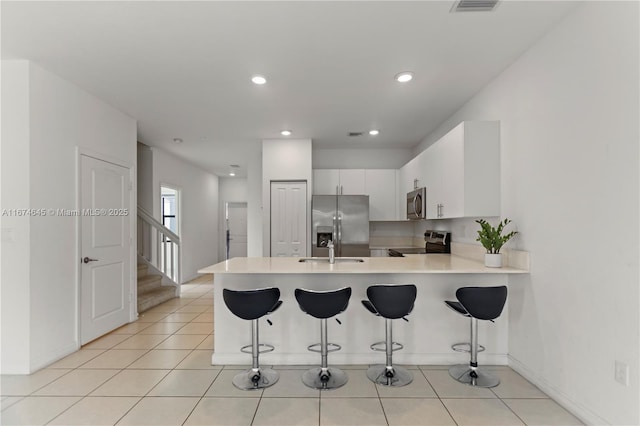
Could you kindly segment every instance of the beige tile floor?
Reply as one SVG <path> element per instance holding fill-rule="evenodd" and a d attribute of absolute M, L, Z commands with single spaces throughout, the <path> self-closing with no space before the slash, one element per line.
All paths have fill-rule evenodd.
<path fill-rule="evenodd" d="M 452 381 L 444 366 L 409 366 L 414 377 L 413 383 L 403 388 L 391 389 L 375 385 L 366 378 L 364 366 L 345 366 L 350 381 L 342 388 L 334 391 L 319 391 L 306 388 L 300 381 L 302 366 L 275 366 L 280 372 L 280 382 L 266 390 L 245 392 L 236 389 L 230 381 L 238 371 L 238 366 L 211 366 L 210 357 L 213 346 L 212 281 L 209 275 L 183 286 L 183 298 L 169 301 L 141 315 L 139 319 L 85 346 L 79 351 L 29 376 L 2 376 L 0 386 L 1 400 L 0 425 L 11 425 L 316 425 L 580 425 L 578 420 L 518 374 L 507 367 L 489 367 L 501 378 L 501 385 L 491 389 L 477 389 Z"/>

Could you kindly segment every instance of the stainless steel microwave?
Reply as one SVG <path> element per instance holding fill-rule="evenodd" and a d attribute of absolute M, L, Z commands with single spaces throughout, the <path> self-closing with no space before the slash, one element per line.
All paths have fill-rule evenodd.
<path fill-rule="evenodd" d="M 426 187 L 421 187 L 423 188 L 418 188 L 412 191 L 407 194 L 406 203 L 407 209 L 406 207 L 407 217 L 408 220 L 416 220 L 425 219 L 426 209 Z"/>

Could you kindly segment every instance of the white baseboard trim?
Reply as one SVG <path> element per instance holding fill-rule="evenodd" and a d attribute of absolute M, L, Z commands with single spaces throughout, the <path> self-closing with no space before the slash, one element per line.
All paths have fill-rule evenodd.
<path fill-rule="evenodd" d="M 45 367 L 57 361 L 78 350 L 80 346 L 77 341 L 75 341 L 59 349 L 54 352 L 48 352 L 44 355 L 40 357 L 34 358 L 31 364 L 30 369 L 32 373 Z"/>
<path fill-rule="evenodd" d="M 511 368 L 537 387 L 550 397 L 556 402 L 572 414 L 577 417 L 587 425 L 601 425 L 610 423 L 598 415 L 582 404 L 576 401 L 566 394 L 545 380 L 520 361 L 510 355 L 508 357 L 509 365 Z"/>
<path fill-rule="evenodd" d="M 468 362 L 468 355 L 462 362 L 459 354 L 404 354 L 396 353 L 393 362 L 400 365 L 451 365 Z M 284 354 L 268 353 L 260 356 L 260 364 L 267 365 L 315 365 L 320 363 L 320 354 L 307 352 L 306 353 Z M 329 365 L 367 365 L 384 363 L 385 359 L 384 353 L 341 353 L 337 352 L 329 354 Z M 250 365 L 251 357 L 246 354 L 236 352 L 232 353 L 212 353 L 212 365 Z M 482 360 L 482 364 L 491 365 L 508 365 L 508 358 L 506 354 L 486 354 Z"/>

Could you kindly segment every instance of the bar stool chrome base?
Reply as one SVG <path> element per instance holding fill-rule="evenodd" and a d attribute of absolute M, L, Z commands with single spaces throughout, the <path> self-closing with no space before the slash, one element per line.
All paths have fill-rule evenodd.
<path fill-rule="evenodd" d="M 367 377 L 374 383 L 386 386 L 401 387 L 410 384 L 413 380 L 412 374 L 405 368 L 397 366 L 388 367 L 384 365 L 372 365 L 367 371 Z"/>
<path fill-rule="evenodd" d="M 467 342 L 462 342 L 464 343 L 458 343 L 451 345 L 451 349 L 458 352 L 469 353 L 471 352 L 471 343 Z M 478 353 L 485 351 L 485 347 L 481 345 L 478 344 L 477 354 Z"/>
<path fill-rule="evenodd" d="M 478 369 L 472 370 L 468 364 L 458 364 L 449 368 L 449 373 L 452 378 L 461 383 L 476 387 L 489 388 L 497 386 L 500 382 L 499 378 L 487 372 L 483 369 Z"/>
<path fill-rule="evenodd" d="M 330 390 L 339 388 L 346 384 L 348 380 L 347 374 L 343 371 L 337 368 L 329 367 L 325 368 L 317 367 L 308 370 L 302 374 L 302 379 L 303 383 L 310 388 L 322 390 Z"/>
<path fill-rule="evenodd" d="M 241 390 L 257 390 L 269 387 L 275 384 L 279 379 L 279 373 L 271 368 L 262 368 L 256 369 L 250 368 L 250 369 L 242 371 L 233 378 L 232 382 L 235 387 Z"/>

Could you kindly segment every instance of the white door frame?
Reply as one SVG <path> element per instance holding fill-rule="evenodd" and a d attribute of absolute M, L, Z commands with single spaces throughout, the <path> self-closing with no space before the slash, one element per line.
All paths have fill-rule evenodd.
<path fill-rule="evenodd" d="M 247 211 L 248 214 L 248 201 L 224 201 L 224 228 L 223 232 L 224 244 L 224 260 L 228 260 L 227 255 L 229 251 L 229 242 L 227 239 L 227 234 L 229 230 L 229 205 L 243 205 Z M 248 237 L 247 239 L 247 247 L 248 245 Z M 247 227 L 248 229 L 248 222 Z"/>
<path fill-rule="evenodd" d="M 177 230 L 175 233 L 179 236 L 181 236 L 182 226 L 181 224 L 182 222 L 181 218 L 182 214 L 182 188 L 176 185 L 169 183 L 164 182 L 160 181 L 158 190 L 160 191 L 159 200 L 158 200 L 161 204 L 162 196 L 162 187 L 168 188 L 176 192 L 176 206 L 177 214 Z M 162 223 L 162 206 L 160 206 L 159 216 L 157 220 Z"/>
<path fill-rule="evenodd" d="M 130 305 L 129 322 L 133 321 L 137 319 L 137 295 L 136 280 L 133 275 L 137 273 L 136 263 L 137 265 L 136 250 L 137 245 L 136 238 L 136 221 L 137 203 L 136 170 L 135 166 L 127 162 L 109 155 L 87 148 L 76 146 L 76 211 L 81 211 L 82 207 L 81 201 L 82 185 L 81 164 L 82 156 L 90 157 L 102 161 L 114 164 L 129 169 L 129 181 L 130 185 L 129 198 L 130 211 L 129 216 L 130 255 L 131 267 L 129 279 L 129 291 Z M 75 290 L 76 294 L 75 321 L 76 348 L 80 348 L 81 339 L 80 321 L 81 315 L 81 295 L 82 265 L 80 260 L 82 252 L 82 217 L 77 214 L 75 223 L 76 227 L 76 248 L 75 253 L 76 269 Z"/>
<path fill-rule="evenodd" d="M 171 189 L 176 192 L 177 230 L 175 233 L 182 239 L 182 217 L 183 213 L 182 204 L 182 189 L 180 186 L 162 181 L 160 181 L 157 189 L 158 191 L 158 206 L 154 206 L 154 209 L 159 208 L 157 220 L 162 224 L 162 189 L 163 187 Z M 178 260 L 178 269 L 177 284 L 182 285 L 182 265 L 183 253 L 182 250 Z M 152 245 L 152 250 L 156 250 L 158 246 L 155 242 Z"/>

